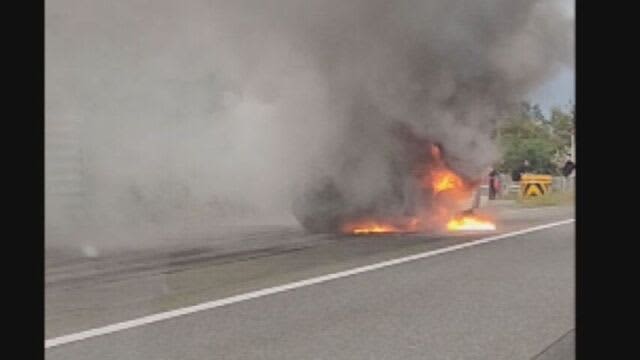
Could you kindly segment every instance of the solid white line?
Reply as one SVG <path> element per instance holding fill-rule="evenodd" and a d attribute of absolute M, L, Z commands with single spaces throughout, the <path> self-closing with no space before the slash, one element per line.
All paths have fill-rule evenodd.
<path fill-rule="evenodd" d="M 186 307 L 109 325 L 45 340 L 45 349 L 116 332 L 197 312 L 216 308 L 252 299 L 300 288 L 362 273 L 417 260 L 495 241 L 570 223 L 575 219 L 568 219 L 560 221 L 512 232 L 488 237 L 461 244 L 377 263 L 344 271 L 268 288 Z"/>

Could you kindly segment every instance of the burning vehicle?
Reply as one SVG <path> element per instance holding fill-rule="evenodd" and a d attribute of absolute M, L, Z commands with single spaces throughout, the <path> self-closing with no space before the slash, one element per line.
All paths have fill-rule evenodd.
<path fill-rule="evenodd" d="M 336 180 L 330 177 L 321 179 L 296 199 L 293 206 L 293 213 L 306 230 L 316 233 L 341 233 L 359 235 L 382 233 L 395 233 L 470 230 L 495 230 L 495 226 L 490 220 L 476 217 L 471 210 L 474 194 L 480 180 L 468 178 L 457 172 L 448 164 L 446 151 L 439 143 L 415 137 L 405 129 L 396 129 L 394 136 L 401 139 L 404 146 L 404 156 L 392 158 L 391 166 L 394 170 L 387 187 L 364 205 L 354 206 Z"/>

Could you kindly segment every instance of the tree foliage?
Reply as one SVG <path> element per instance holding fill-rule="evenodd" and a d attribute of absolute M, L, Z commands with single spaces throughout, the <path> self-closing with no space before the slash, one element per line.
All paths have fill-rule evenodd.
<path fill-rule="evenodd" d="M 520 109 L 503 121 L 499 129 L 499 142 L 502 152 L 502 162 L 497 169 L 503 172 L 510 172 L 520 166 L 524 160 L 528 160 L 534 172 L 553 174 L 559 174 L 559 167 L 570 151 L 571 136 L 575 123 L 575 109 L 565 111 L 559 107 L 553 108 L 549 118 L 545 117 L 538 105 L 532 105 L 526 102 L 521 104 Z"/>

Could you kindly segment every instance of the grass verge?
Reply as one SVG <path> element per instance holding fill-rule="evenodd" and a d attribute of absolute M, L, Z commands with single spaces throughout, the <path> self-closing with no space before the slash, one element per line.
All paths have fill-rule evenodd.
<path fill-rule="evenodd" d="M 520 198 L 516 198 L 516 203 L 524 207 L 554 206 L 565 205 L 570 205 L 574 203 L 575 199 L 575 195 L 573 191 L 568 191 L 566 192 L 552 192 L 541 196 L 524 199 Z"/>

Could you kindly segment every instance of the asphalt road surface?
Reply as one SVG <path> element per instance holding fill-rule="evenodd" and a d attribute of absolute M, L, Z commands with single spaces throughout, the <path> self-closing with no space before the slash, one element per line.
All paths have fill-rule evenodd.
<path fill-rule="evenodd" d="M 45 353 L 47 359 L 484 359 L 574 359 L 574 223 L 556 223 L 574 217 L 572 207 L 528 209 L 503 209 L 495 212 L 499 225 L 498 232 L 448 235 L 393 235 L 356 237 L 308 236 L 289 228 L 248 236 L 239 248 L 184 244 L 183 248 L 149 253 L 133 253 L 89 260 L 57 258 L 54 250 L 49 252 L 46 266 Z M 311 283 L 254 297 L 245 294 L 354 269 L 426 253 L 424 257 Z M 213 306 L 159 321 L 144 321 L 152 316 L 230 297 L 237 299 L 224 306 Z M 504 234 L 552 223 L 556 225 L 527 232 L 495 238 L 495 234 Z M 101 334 L 103 327 L 128 321 Z M 473 242 L 493 237 L 489 242 Z"/>

